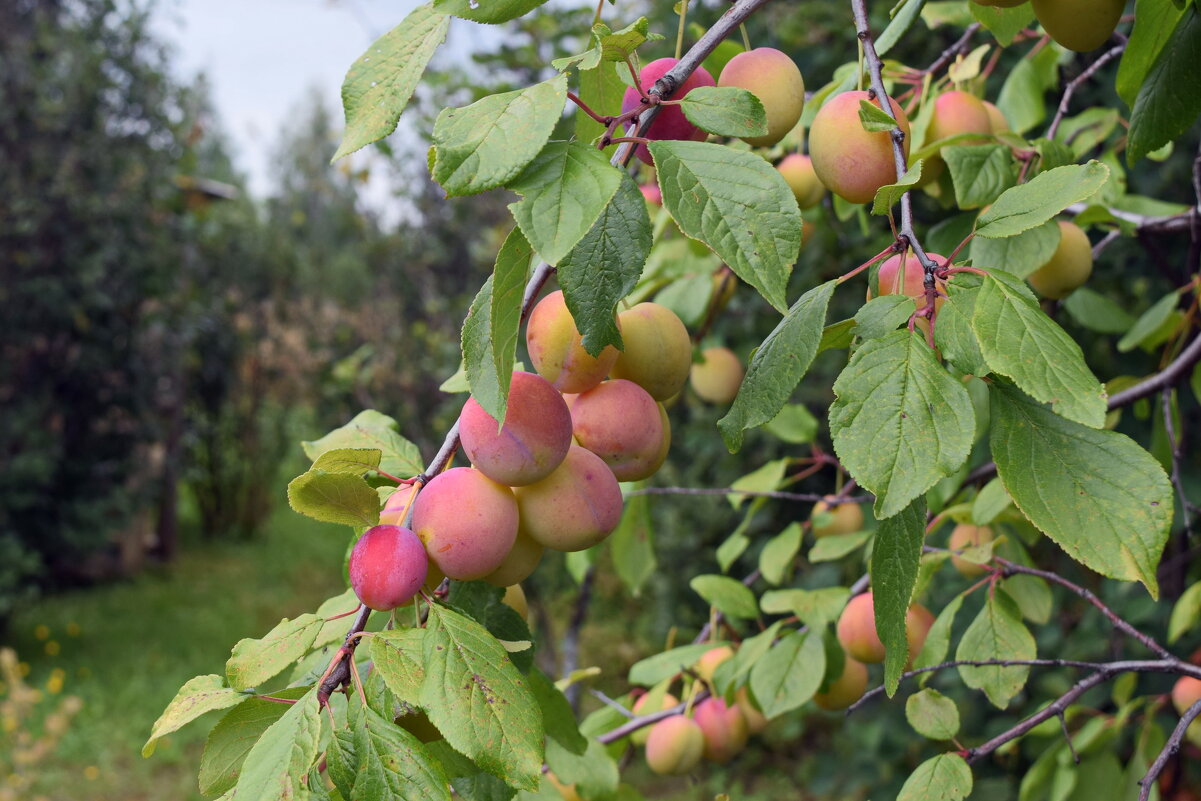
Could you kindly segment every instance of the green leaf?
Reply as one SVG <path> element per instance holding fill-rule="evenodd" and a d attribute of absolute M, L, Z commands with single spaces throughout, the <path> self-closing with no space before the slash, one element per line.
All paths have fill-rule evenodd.
<path fill-rule="evenodd" d="M 619 526 L 609 538 L 610 552 L 618 576 L 634 597 L 639 597 L 642 586 L 656 573 L 657 565 L 653 543 L 653 531 L 647 495 L 640 495 L 626 499 Z"/>
<path fill-rule="evenodd" d="M 609 163 L 605 155 L 595 148 L 576 142 L 550 142 L 507 188 L 523 196 L 521 200 L 508 206 L 530 244 L 549 263 L 556 266 L 592 228 L 621 185 L 624 173 Z"/>
<path fill-rule="evenodd" d="M 708 603 L 730 618 L 755 619 L 758 615 L 758 605 L 754 596 L 750 589 L 740 582 L 727 576 L 715 575 L 701 575 L 693 578 L 690 582 L 690 587 Z"/>
<path fill-rule="evenodd" d="M 964 759 L 957 754 L 947 753 L 932 758 L 924 762 L 909 776 L 897 797 L 897 801 L 959 801 L 967 797 L 972 791 L 973 779 L 971 771 Z"/>
<path fill-rule="evenodd" d="M 1021 280 L 1002 271 L 989 273 L 977 297 L 972 322 L 984 358 L 993 372 L 1009 377 L 1023 390 L 1037 399 L 1050 404 L 1059 415 L 1097 429 L 1103 424 L 1107 409 L 1104 388 L 1086 365 L 1079 345 L 1041 310 L 1032 293 Z"/>
<path fill-rule="evenodd" d="M 1172 0 L 1137 0 L 1134 26 L 1122 58 L 1115 84 L 1119 96 L 1131 107 L 1135 105 L 1137 96 L 1152 66 L 1175 30 L 1187 7 Z"/>
<path fill-rule="evenodd" d="M 991 387 L 992 430 L 991 447 L 999 475 L 1013 501 L 1026 517 L 1077 561 L 1102 574 L 1117 579 L 1142 581 L 1153 596 L 1157 596 L 1156 567 L 1166 544 L 1173 515 L 1172 487 L 1159 463 L 1131 439 L 1114 431 L 1094 430 L 1059 417 L 1012 388 L 997 384 Z"/>
<path fill-rule="evenodd" d="M 421 689 L 421 706 L 451 746 L 473 760 L 479 767 L 518 788 L 533 789 L 537 787 L 543 759 L 543 724 L 536 700 L 501 644 L 478 623 L 448 608 L 432 604 L 423 645 L 423 658 L 426 674 Z"/>
<path fill-rule="evenodd" d="M 973 264 L 981 268 L 1004 271 L 1024 279 L 1048 262 L 1058 247 L 1061 237 L 1061 230 L 1056 222 L 1049 221 L 1014 236 L 997 239 L 990 239 L 978 237 L 973 239 L 970 248 Z"/>
<path fill-rule="evenodd" d="M 630 669 L 628 678 L 631 685 L 652 686 L 665 679 L 675 676 L 684 669 L 690 667 L 703 655 L 713 648 L 717 647 L 722 643 L 700 643 L 677 647 L 651 656 L 636 662 Z"/>
<path fill-rule="evenodd" d="M 854 355 L 833 386 L 837 398 L 830 410 L 829 423 L 835 450 L 847 469 L 863 487 L 876 495 L 876 517 L 882 519 L 897 514 L 941 479 L 955 472 L 966 460 L 974 435 L 974 414 L 966 389 L 943 369 L 918 333 L 902 330 L 867 342 Z"/>
<path fill-rule="evenodd" d="M 1043 121 L 1046 116 L 1045 93 L 1058 85 L 1058 51 L 1054 48 L 1045 48 L 1032 57 L 1020 59 L 1013 64 L 998 96 L 997 104 L 1016 134 L 1023 134 Z"/>
<path fill-rule="evenodd" d="M 1046 581 L 1035 576 L 1020 574 L 1004 580 L 1001 586 L 1017 604 L 1024 619 L 1043 626 L 1049 622 L 1053 609 L 1054 600 L 1049 586 Z"/>
<path fill-rule="evenodd" d="M 295 798 L 300 788 L 300 782 L 317 758 L 321 736 L 322 721 L 315 687 L 293 705 L 275 722 L 269 726 L 247 754 L 242 771 L 238 779 L 235 792 L 238 797 L 260 801 L 284 801 Z"/>
<path fill-rule="evenodd" d="M 338 747 L 329 749 L 330 775 L 338 774 L 349 787 L 340 787 L 350 799 L 404 799 L 408 801 L 448 801 L 451 797 L 448 778 L 439 762 L 431 757 L 417 737 L 368 708 L 352 702 L 353 729 L 338 729 L 335 733 Z"/>
<path fill-rule="evenodd" d="M 820 631 L 794 632 L 785 636 L 754 664 L 750 676 L 751 691 L 765 717 L 771 719 L 798 708 L 810 700 L 820 687 L 825 673 L 826 654 Z"/>
<path fill-rule="evenodd" d="M 900 678 L 910 660 L 908 640 L 906 632 L 907 615 L 916 583 L 925 535 L 926 505 L 924 497 L 918 497 L 906 508 L 892 517 L 882 520 L 873 545 L 871 568 L 875 622 L 877 633 L 886 650 L 885 663 L 885 687 L 889 698 L 896 693 Z"/>
<path fill-rule="evenodd" d="M 391 134 L 434 52 L 446 37 L 449 20 L 427 3 L 417 7 L 397 26 L 372 44 L 368 49 L 350 68 L 342 85 L 342 99 L 347 124 L 342 141 L 332 160 L 338 159 Z"/>
<path fill-rule="evenodd" d="M 999 44 L 1003 47 L 1007 47 L 1012 44 L 1017 34 L 1022 30 L 1033 20 L 1034 16 L 1031 6 L 1024 3 L 1014 8 L 1005 8 L 980 5 L 976 3 L 970 3 L 972 16 L 993 34 Z"/>
<path fill-rule="evenodd" d="M 900 326 L 906 323 L 916 310 L 916 305 L 912 298 L 902 294 L 876 297 L 864 304 L 855 315 L 856 324 L 855 335 L 867 339 L 881 337 L 896 330 Z"/>
<path fill-rule="evenodd" d="M 401 701 L 414 706 L 421 705 L 421 689 L 425 679 L 425 670 L 423 663 L 425 629 L 415 628 L 406 628 L 379 632 L 369 637 L 369 649 L 374 668 L 380 675 L 388 689 Z"/>
<path fill-rule="evenodd" d="M 767 423 L 763 425 L 763 430 L 782 441 L 791 444 L 807 444 L 813 442 L 816 436 L 819 423 L 812 413 L 802 404 L 785 404 L 781 411 Z"/>
<path fill-rule="evenodd" d="M 914 661 L 914 668 L 932 667 L 945 661 L 956 616 L 965 598 L 965 594 L 961 594 L 954 597 L 940 612 L 927 635 L 923 648 Z"/>
<path fill-rule="evenodd" d="M 1028 182 L 1005 191 L 978 221 L 976 232 L 978 236 L 986 238 L 1001 238 L 1015 235 L 1049 221 L 1069 206 L 1092 197 L 1108 180 L 1110 172 L 1106 165 L 1094 160 L 1084 165 L 1068 165 L 1043 172 Z"/>
<path fill-rule="evenodd" d="M 378 449 L 352 449 L 348 448 L 330 450 L 320 454 L 313 464 L 311 468 L 329 473 L 343 473 L 361 476 L 369 472 L 378 470 L 382 452 Z"/>
<path fill-rule="evenodd" d="M 939 310 L 934 331 L 936 344 L 944 357 L 959 370 L 968 375 L 986 376 L 990 371 L 980 351 L 980 346 L 971 322 L 981 282 L 973 276 L 959 274 L 946 284 L 947 299 Z"/>
<path fill-rule="evenodd" d="M 765 614 L 794 614 L 804 623 L 814 629 L 822 628 L 838 619 L 849 598 L 849 589 L 842 587 L 827 587 L 815 590 L 795 589 L 770 590 L 763 595 L 760 604 Z"/>
<path fill-rule="evenodd" d="M 1191 90 L 1197 64 L 1201 62 L 1201 14 L 1194 5 L 1191 11 L 1187 11 L 1154 61 L 1140 90 L 1131 114 L 1126 159 L 1131 166 L 1144 156 L 1183 135 L 1194 122 L 1201 111 L 1201 95 Z"/>
<path fill-rule="evenodd" d="M 759 567 L 764 579 L 773 585 L 778 585 L 785 581 L 791 573 L 794 561 L 802 543 L 802 530 L 799 522 L 792 522 L 781 533 L 771 538 L 764 546 L 759 558 Z"/>
<path fill-rule="evenodd" d="M 580 732 L 571 705 L 563 693 L 539 670 L 535 668 L 528 673 L 531 692 L 537 700 L 542 716 L 547 736 L 572 753 L 583 754 L 589 745 L 588 741 Z"/>
<path fill-rule="evenodd" d="M 613 63 L 604 62 L 592 69 L 582 70 L 578 73 L 579 91 L 579 98 L 591 108 L 598 109 L 617 110 L 621 106 L 625 87 Z M 605 132 L 605 127 L 578 109 L 575 113 L 575 133 L 578 140 L 585 143 L 591 143 Z M 622 63 L 620 69 L 627 69 Z"/>
<path fill-rule="evenodd" d="M 567 91 L 567 75 L 560 74 L 548 80 L 520 90 L 487 96 L 463 108 L 446 108 L 439 113 L 433 129 L 430 159 L 432 177 L 452 196 L 476 194 L 499 187 L 517 176 L 540 152 L 550 137 L 563 112 Z"/>
<path fill-rule="evenodd" d="M 973 501 L 971 509 L 972 523 L 977 526 L 986 526 L 992 523 L 1010 504 L 1010 500 L 1002 483 L 999 478 L 993 478 L 982 488 Z"/>
<path fill-rule="evenodd" d="M 1189 587 L 1180 597 L 1173 608 L 1169 624 L 1168 640 L 1170 644 L 1174 644 L 1186 633 L 1201 624 L 1201 581 Z"/>
<path fill-rule="evenodd" d="M 746 429 L 772 421 L 786 404 L 793 391 L 808 370 L 817 352 L 830 299 L 836 287 L 836 281 L 829 281 L 806 292 L 793 306 L 756 351 L 730 411 L 717 423 L 727 447 L 733 453 L 741 447 Z"/>
<path fill-rule="evenodd" d="M 143 758 L 153 755 L 158 739 L 177 730 L 208 712 L 227 708 L 240 703 L 246 699 L 245 695 L 225 685 L 223 677 L 215 674 L 196 676 L 186 682 L 153 725 L 151 733 L 142 750 Z"/>
<path fill-rule="evenodd" d="M 450 14 L 479 23 L 497 24 L 513 20 L 526 14 L 544 4 L 547 0 L 489 0 L 482 2 L 475 0 L 435 0 L 435 7 L 443 13 Z"/>
<path fill-rule="evenodd" d="M 784 312 L 786 284 L 801 245 L 801 216 L 796 200 L 780 173 L 761 157 L 749 152 L 737 152 L 726 146 L 700 142 L 668 140 L 650 144 L 665 205 L 685 235 L 706 243 L 737 275 L 753 287 L 776 309 Z"/>
<path fill-rule="evenodd" d="M 1139 317 L 1117 344 L 1118 352 L 1128 352 L 1138 347 L 1152 338 L 1171 317 L 1179 304 L 1179 293 L 1171 292 L 1158 301 Z"/>
<path fill-rule="evenodd" d="M 689 121 L 703 130 L 715 135 L 740 138 L 766 136 L 768 132 L 766 114 L 760 99 L 747 90 L 735 87 L 711 87 L 696 87 L 680 100 L 680 107 Z"/>
<path fill-rule="evenodd" d="M 1135 319 L 1120 305 L 1108 297 L 1086 287 L 1079 287 L 1063 301 L 1063 307 L 1078 324 L 1088 329 L 1105 334 L 1122 334 L 1134 324 Z"/>
<path fill-rule="evenodd" d="M 615 319 L 616 305 L 634 289 L 651 248 L 652 232 L 646 202 L 631 178 L 622 173 L 620 186 L 590 230 L 557 265 L 557 275 L 568 308 L 582 337 L 585 350 L 595 356 L 607 345 L 622 348 L 622 341 Z"/>
<path fill-rule="evenodd" d="M 742 641 L 732 657 L 720 664 L 714 675 L 714 683 L 718 692 L 724 694 L 730 689 L 745 684 L 745 680 L 758 662 L 773 646 L 783 625 L 783 621 L 777 621 L 762 631 Z"/>
<path fill-rule="evenodd" d="M 897 127 L 897 122 L 881 107 L 875 105 L 867 100 L 860 100 L 858 114 L 861 125 L 865 131 L 876 133 L 890 131 Z"/>
<path fill-rule="evenodd" d="M 639 19 L 619 31 L 613 32 L 603 23 L 597 23 L 592 30 L 598 41 L 604 60 L 612 62 L 623 62 L 633 54 L 644 43 L 654 41 L 662 41 L 665 37 L 661 34 L 649 32 L 650 22 L 646 16 Z"/>
<path fill-rule="evenodd" d="M 316 636 L 324 624 L 324 620 L 313 614 L 303 614 L 292 620 L 284 619 L 261 639 L 244 638 L 233 647 L 231 656 L 225 666 L 227 681 L 232 688 L 242 690 L 257 686 L 274 676 L 299 659 L 310 649 Z"/>
<path fill-rule="evenodd" d="M 379 469 L 396 476 L 408 476 L 420 474 L 424 468 L 416 445 L 399 435 L 397 422 L 393 418 L 373 410 L 365 410 L 354 417 L 349 423 L 319 439 L 301 443 L 305 454 L 314 461 L 322 454 L 330 450 L 348 448 L 368 448 L 380 450 L 382 454 Z"/>
<path fill-rule="evenodd" d="M 920 15 L 926 0 L 902 0 L 894 12 L 892 20 L 876 40 L 876 47 L 878 55 L 883 56 L 903 37 Z"/>
<path fill-rule="evenodd" d="M 731 489 L 743 492 L 768 492 L 776 490 L 780 487 L 789 465 L 789 459 L 781 458 L 766 463 L 731 483 Z M 733 508 L 737 509 L 748 500 L 748 496 L 733 492 L 726 495 L 727 499 Z M 759 499 L 753 497 L 752 502 Z"/>
<path fill-rule="evenodd" d="M 912 727 L 922 736 L 935 740 L 949 740 L 955 737 L 959 730 L 960 718 L 955 702 L 933 689 L 924 689 L 908 698 L 905 709 L 907 719 Z"/>
<path fill-rule="evenodd" d="M 810 562 L 834 561 L 842 558 L 861 547 L 872 537 L 872 533 L 868 531 L 842 535 L 832 535 L 818 539 L 807 555 Z"/>
<path fill-rule="evenodd" d="M 199 790 L 206 795 L 219 795 L 235 787 L 247 754 L 268 728 L 285 714 L 290 705 L 261 698 L 242 696 L 244 701 L 226 713 L 210 732 L 206 740 L 199 770 Z M 294 700 L 303 698 L 310 687 L 284 689 L 273 693 L 273 697 Z"/>
<path fill-rule="evenodd" d="M 1037 657 L 1035 640 L 1022 621 L 1018 606 L 1003 590 L 995 590 L 989 594 L 986 604 L 964 634 L 956 653 L 956 659 L 962 661 L 1031 660 Z M 1031 667 L 1024 665 L 991 665 L 979 666 L 961 665 L 958 669 L 965 684 L 974 689 L 982 689 L 993 704 L 1003 710 L 1025 685 Z"/>
<path fill-rule="evenodd" d="M 587 798 L 611 798 L 619 783 L 620 777 L 616 762 L 597 739 L 588 738 L 587 749 L 583 754 L 578 755 L 562 747 L 555 741 L 549 742 L 547 748 L 547 764 L 563 784 L 575 785 L 578 793 Z M 556 801 L 563 797 L 556 792 Z"/>
<path fill-rule="evenodd" d="M 897 183 L 884 185 L 877 190 L 872 207 L 872 214 L 884 216 L 888 214 L 892 206 L 899 202 L 904 194 L 916 186 L 921 178 L 924 163 L 923 159 L 917 159 Z M 872 108 L 876 108 L 873 104 Z"/>
<path fill-rule="evenodd" d="M 339 473 L 331 473 L 313 469 L 303 474 L 289 483 L 287 491 L 289 503 L 294 511 L 320 521 L 359 527 L 369 527 L 378 524 L 380 504 L 378 493 L 362 476 Z"/>
<path fill-rule="evenodd" d="M 951 174 L 957 205 L 962 209 L 979 208 L 995 201 L 1004 192 L 1014 186 L 1016 178 L 1012 153 L 1008 147 L 1003 145 L 988 144 L 984 145 L 950 146 L 943 148 L 941 152 Z"/>

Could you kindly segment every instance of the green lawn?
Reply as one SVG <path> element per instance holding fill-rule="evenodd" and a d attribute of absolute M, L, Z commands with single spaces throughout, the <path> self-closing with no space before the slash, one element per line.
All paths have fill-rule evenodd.
<path fill-rule="evenodd" d="M 282 618 L 314 610 L 320 602 L 342 590 L 342 562 L 346 540 L 346 528 L 315 523 L 282 507 L 258 541 L 243 543 L 222 543 L 194 547 L 169 566 L 150 570 L 132 581 L 42 599 L 15 618 L 9 643 L 31 667 L 29 682 L 42 687 L 55 668 L 65 671 L 63 694 L 77 694 L 85 704 L 53 757 L 37 767 L 33 797 L 61 801 L 180 801 L 199 798 L 195 777 L 205 734 L 216 718 L 202 720 L 163 740 L 150 760 L 139 755 L 152 724 L 181 684 L 195 674 L 220 673 L 231 646 L 242 637 L 260 637 Z"/>

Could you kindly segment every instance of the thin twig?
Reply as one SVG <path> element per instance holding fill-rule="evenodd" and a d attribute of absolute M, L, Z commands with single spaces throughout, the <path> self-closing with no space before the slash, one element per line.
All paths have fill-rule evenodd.
<path fill-rule="evenodd" d="M 1119 44 L 1107 51 L 1099 57 L 1086 69 L 1066 86 L 1055 115 L 1044 136 L 1048 139 L 1054 139 L 1060 125 L 1069 109 L 1072 98 L 1076 90 L 1108 63 L 1123 53 L 1126 47 L 1126 42 L 1124 38 Z"/>
<path fill-rule="evenodd" d="M 941 53 L 939 57 L 925 69 L 912 73 L 917 82 L 926 76 L 939 72 L 951 64 L 960 53 L 966 50 L 972 39 L 982 26 L 978 23 L 972 23 L 965 30 L 962 37 Z"/>
<path fill-rule="evenodd" d="M 698 488 L 676 487 L 649 487 L 629 492 L 627 498 L 642 495 L 670 495 L 715 496 L 738 495 L 749 497 L 760 497 L 809 503 L 814 503 L 825 500 L 829 495 L 812 493 L 797 493 L 782 491 L 750 491 L 733 488 Z M 842 502 L 855 504 L 871 502 L 870 496 L 863 495 L 844 499 Z"/>
<path fill-rule="evenodd" d="M 1180 750 L 1184 738 L 1190 725 L 1201 713 L 1201 700 L 1197 700 L 1184 714 L 1156 759 L 1152 764 L 1143 778 L 1139 781 L 1140 787 L 1139 801 L 1148 801 L 1152 787 L 1170 759 Z"/>

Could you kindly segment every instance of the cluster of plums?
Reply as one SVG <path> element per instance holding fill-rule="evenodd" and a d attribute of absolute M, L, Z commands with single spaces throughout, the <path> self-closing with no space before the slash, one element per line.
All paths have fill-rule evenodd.
<path fill-rule="evenodd" d="M 482 579 L 497 586 L 512 587 L 532 573 L 547 548 L 571 553 L 597 545 L 619 525 L 623 504 L 619 482 L 647 479 L 664 463 L 672 435 L 663 402 L 677 395 L 689 378 L 703 397 L 729 400 L 737 390 L 743 371 L 731 352 L 737 372 L 734 382 L 722 349 L 705 350 L 703 361 L 693 365 L 691 339 L 681 319 L 668 308 L 652 302 L 640 303 L 616 315 L 625 350 L 608 346 L 595 356 L 588 353 L 561 291 L 549 293 L 532 309 L 525 338 L 535 372 L 513 372 L 504 424 L 500 424 L 472 397 L 466 402 L 459 418 L 460 446 L 472 465 L 444 470 L 417 492 L 400 488 L 385 502 L 379 525 L 367 531 L 352 548 L 349 564 L 350 583 L 362 602 L 376 610 L 389 610 L 408 603 L 423 587 L 434 588 L 444 577 L 465 581 Z"/>

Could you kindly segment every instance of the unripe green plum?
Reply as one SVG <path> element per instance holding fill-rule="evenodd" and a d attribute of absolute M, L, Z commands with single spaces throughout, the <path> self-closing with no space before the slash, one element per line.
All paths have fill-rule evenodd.
<path fill-rule="evenodd" d="M 727 705 L 722 698 L 710 697 L 697 704 L 694 710 L 694 720 L 701 730 L 704 738 L 703 756 L 706 760 L 718 763 L 726 763 L 745 748 L 749 735 L 747 722 L 742 712 L 737 705 Z"/>
<path fill-rule="evenodd" d="M 412 600 L 426 580 L 429 560 L 421 541 L 412 530 L 395 525 L 378 525 L 371 528 L 355 543 L 349 559 L 348 570 L 351 586 L 360 601 L 372 609 L 382 611 L 394 609 Z"/>
<path fill-rule="evenodd" d="M 579 395 L 570 411 L 575 438 L 579 445 L 598 455 L 610 468 L 618 481 L 637 481 L 648 477 L 657 471 L 666 455 L 663 444 L 669 432 L 664 430 L 660 407 L 644 389 L 632 381 L 613 379 L 602 383 L 593 389 Z"/>
<path fill-rule="evenodd" d="M 777 165 L 777 169 L 788 185 L 802 210 L 807 210 L 817 206 L 825 195 L 826 189 L 818 178 L 810 156 L 799 154 L 789 154 Z"/>
<path fill-rule="evenodd" d="M 1032 0 L 1032 5 L 1036 18 L 1051 38 L 1066 48 L 1079 52 L 1087 52 L 1097 49 L 1114 33 L 1127 0 Z"/>
<path fill-rule="evenodd" d="M 988 101 L 982 101 L 989 116 L 991 131 L 994 134 L 998 134 L 1011 131 L 1011 126 L 1001 110 L 994 104 Z M 1023 3 L 1027 0 L 1021 0 Z"/>
<path fill-rule="evenodd" d="M 712 682 L 715 672 L 720 665 L 734 656 L 734 651 L 732 647 L 725 645 L 711 649 L 703 654 L 694 665 L 693 670 L 704 682 Z"/>
<path fill-rule="evenodd" d="M 520 510 L 520 528 L 525 535 L 546 547 L 562 551 L 579 551 L 599 543 L 613 531 L 620 521 L 623 501 L 619 485 L 611 470 L 599 457 L 582 447 L 573 444 L 562 465 L 542 481 L 514 490 Z"/>
<path fill-rule="evenodd" d="M 497 569 L 483 579 L 491 584 L 500 587 L 508 587 L 524 580 L 533 573 L 540 562 L 544 551 L 543 546 L 522 533 L 519 525 L 519 531 L 512 548 Z"/>
<path fill-rule="evenodd" d="M 1027 277 L 1028 281 L 1041 296 L 1057 300 L 1065 298 L 1088 280 L 1093 269 L 1093 260 L 1091 244 L 1086 233 L 1073 222 L 1059 221 L 1061 236 L 1060 243 L 1049 261 Z"/>
<path fill-rule="evenodd" d="M 509 606 L 528 622 L 529 616 L 528 601 L 523 588 L 518 583 L 507 587 L 502 599 L 502 603 Z"/>
<path fill-rule="evenodd" d="M 517 502 L 511 489 L 490 479 L 481 472 L 472 468 L 462 467 L 448 470 L 434 477 L 418 495 L 413 512 L 413 529 L 421 539 L 430 558 L 447 577 L 467 581 L 483 578 L 497 569 L 512 549 L 517 535 L 518 523 Z"/>
<path fill-rule="evenodd" d="M 704 140 L 708 135 L 689 121 L 679 106 L 662 106 L 657 116 L 644 136 L 652 140 Z M 678 63 L 678 59 L 668 57 L 655 60 L 644 66 L 639 73 L 639 82 L 644 92 L 649 92 L 657 81 Z M 716 85 L 711 75 L 704 67 L 699 67 L 669 97 L 673 100 L 680 100 L 694 88 Z M 627 87 L 623 97 L 622 108 L 623 114 L 643 104 L 642 96 L 635 87 Z M 648 150 L 644 145 L 638 145 L 635 151 L 637 157 L 645 163 L 652 164 L 652 159 Z"/>
<path fill-rule="evenodd" d="M 504 424 L 498 428 L 498 422 L 473 397 L 467 401 L 459 417 L 459 434 L 463 449 L 475 468 L 493 480 L 509 486 L 521 486 L 543 479 L 561 463 L 571 443 L 572 433 L 571 415 L 561 394 L 544 378 L 531 372 L 513 372 Z"/>
<path fill-rule="evenodd" d="M 821 708 L 832 711 L 847 709 L 865 694 L 868 682 L 868 670 L 864 664 L 847 655 L 844 658 L 843 672 L 829 683 L 826 692 L 814 694 L 814 703 Z"/>
<path fill-rule="evenodd" d="M 742 138 L 749 144 L 759 147 L 775 145 L 797 124 L 803 111 L 805 91 L 803 78 L 794 61 L 784 53 L 773 48 L 761 47 L 738 53 L 723 67 L 717 86 L 742 88 L 754 94 L 762 103 L 766 113 L 768 133 L 763 136 Z"/>
<path fill-rule="evenodd" d="M 674 715 L 653 724 L 647 737 L 646 750 L 646 761 L 651 770 L 660 775 L 682 775 L 687 773 L 698 765 L 705 747 L 705 739 L 699 724 L 683 715 Z"/>
<path fill-rule="evenodd" d="M 748 733 L 753 736 L 761 733 L 767 726 L 769 721 L 759 708 L 750 694 L 748 688 L 744 686 L 735 693 L 735 701 L 747 723 Z"/>
<path fill-rule="evenodd" d="M 527 324 L 526 342 L 535 371 L 562 393 L 581 393 L 600 383 L 612 368 L 618 357 L 617 349 L 608 345 L 595 357 L 589 354 L 582 345 L 582 337 L 566 304 L 562 291 L 556 291 L 547 295 L 534 307 Z"/>
<path fill-rule="evenodd" d="M 868 664 L 884 662 L 885 648 L 877 635 L 872 592 L 867 592 L 852 598 L 844 609 L 837 625 L 837 636 L 844 650 L 854 659 Z M 920 651 L 935 617 L 924 607 L 915 603 L 910 606 L 906 616 L 906 628 L 910 657 L 915 657 Z"/>
<path fill-rule="evenodd" d="M 610 372 L 612 378 L 633 381 L 658 401 L 666 400 L 678 392 L 687 380 L 691 364 L 691 343 L 687 329 L 676 313 L 664 306 L 651 302 L 642 302 L 618 314 L 624 349 L 617 358 Z"/>
<path fill-rule="evenodd" d="M 863 530 L 864 518 L 861 506 L 855 503 L 837 503 L 831 495 L 825 500 L 817 502 L 814 506 L 812 512 L 812 530 L 815 538 L 855 533 Z M 828 514 L 833 518 L 821 526 L 816 522 L 822 514 Z"/>
<path fill-rule="evenodd" d="M 703 350 L 701 362 L 692 364 L 690 372 L 690 383 L 693 389 L 702 400 L 716 404 L 730 404 L 737 394 L 744 376 L 743 367 L 737 356 L 726 347 L 713 347 Z"/>
<path fill-rule="evenodd" d="M 652 709 L 649 703 L 652 694 L 648 693 L 641 696 L 634 703 L 631 710 L 634 716 L 639 716 L 667 710 L 678 706 L 680 702 L 673 694 L 665 692 L 661 695 L 659 703 Z M 649 737 L 651 727 L 644 727 L 637 730 L 630 735 L 630 740 L 634 745 L 645 746 Z"/>
<path fill-rule="evenodd" d="M 977 526 L 969 524 L 959 524 L 952 531 L 948 541 L 948 548 L 952 551 L 960 551 L 992 542 L 995 538 L 994 532 L 987 526 Z M 984 566 L 953 555 L 951 561 L 956 570 L 965 577 L 971 578 L 980 576 L 987 572 Z"/>
<path fill-rule="evenodd" d="M 870 99 L 867 91 L 848 91 L 828 99 L 816 116 L 809 130 L 809 150 L 813 166 L 821 183 L 831 191 L 852 203 L 866 203 L 873 200 L 878 189 L 897 180 L 891 136 L 889 132 L 869 132 L 864 130 L 859 117 L 859 101 Z M 891 107 L 905 136 L 903 151 L 908 158 L 910 126 L 904 110 L 892 99 Z"/>

